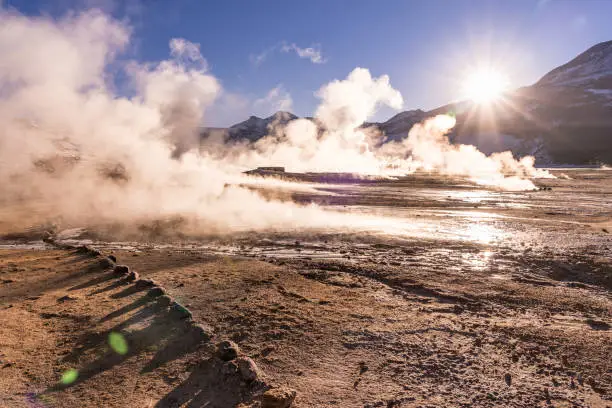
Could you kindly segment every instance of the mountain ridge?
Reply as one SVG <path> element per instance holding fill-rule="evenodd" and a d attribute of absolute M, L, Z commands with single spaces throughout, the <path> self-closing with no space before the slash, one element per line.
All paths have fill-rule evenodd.
<path fill-rule="evenodd" d="M 414 124 L 441 113 L 451 113 L 456 116 L 457 125 L 450 135 L 451 141 L 455 143 L 473 144 L 487 154 L 497 151 L 511 150 L 516 156 L 535 155 L 539 163 L 557 163 L 580 164 L 603 162 L 612 164 L 612 40 L 596 44 L 566 63 L 551 70 L 532 85 L 519 88 L 506 94 L 503 98 L 489 106 L 479 105 L 471 101 L 453 102 L 428 111 L 417 109 L 400 112 L 384 122 L 366 122 L 361 127 L 375 128 L 384 134 L 383 142 L 398 141 L 406 137 Z M 290 112 L 280 111 L 266 118 L 251 116 L 246 120 L 223 130 L 230 141 L 256 141 L 270 133 L 275 126 L 283 125 L 299 117 Z M 203 138 L 210 132 L 206 128 L 203 132 Z"/>
<path fill-rule="evenodd" d="M 599 43 L 591 47 L 568 62 L 552 70 L 543 76 L 535 85 L 540 86 L 546 85 L 551 86 L 564 86 L 588 83 L 592 81 L 593 85 L 597 86 L 597 82 L 603 79 L 607 85 L 612 85 L 608 81 L 612 75 L 612 40 Z"/>

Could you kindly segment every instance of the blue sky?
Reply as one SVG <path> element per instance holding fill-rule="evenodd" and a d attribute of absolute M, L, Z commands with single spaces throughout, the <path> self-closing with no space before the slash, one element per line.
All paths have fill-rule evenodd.
<path fill-rule="evenodd" d="M 301 1 L 259 0 L 233 0 L 213 1 L 191 0 L 0 0 L 4 7 L 12 7 L 25 14 L 60 16 L 71 10 L 98 7 L 133 26 L 132 44 L 121 58 L 154 61 L 168 58 L 168 43 L 171 38 L 180 37 L 199 44 L 211 71 L 221 82 L 226 92 L 249 103 L 231 114 L 219 114 L 210 119 L 213 125 L 226 125 L 241 119 L 250 112 L 261 115 L 269 114 L 270 106 L 264 103 L 265 96 L 275 89 L 270 98 L 291 97 L 291 111 L 299 115 L 311 115 L 317 105 L 316 90 L 331 80 L 344 78 L 355 67 L 369 68 L 374 76 L 389 74 L 392 85 L 401 92 L 405 100 L 404 109 L 431 109 L 461 97 L 461 83 L 475 65 L 488 64 L 507 74 L 513 86 L 529 85 L 551 69 L 565 62 L 596 43 L 612 39 L 612 0 L 523 0 L 503 1 L 481 0 L 315 0 Z M 395 113 L 384 109 L 372 119 L 384 120 Z"/>

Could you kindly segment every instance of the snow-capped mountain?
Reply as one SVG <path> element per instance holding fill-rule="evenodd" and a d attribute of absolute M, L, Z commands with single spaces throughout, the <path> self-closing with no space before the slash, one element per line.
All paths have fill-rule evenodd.
<path fill-rule="evenodd" d="M 508 120 L 502 120 L 501 132 L 511 134 L 525 140 L 541 140 L 542 150 L 553 161 L 559 163 L 576 163 L 612 162 L 612 40 L 593 46 L 567 63 L 549 72 L 532 86 L 519 89 L 509 96 L 508 104 L 515 108 L 515 114 L 509 116 Z"/>
<path fill-rule="evenodd" d="M 422 118 L 449 112 L 456 113 L 457 124 L 450 138 L 456 143 L 472 144 L 488 154 L 495 151 L 512 150 L 517 156 L 535 155 L 539 163 L 570 163 L 577 164 L 603 162 L 612 163 L 612 40 L 595 45 L 565 64 L 549 72 L 533 85 L 521 88 L 509 93 L 501 100 L 491 106 L 480 106 L 467 100 L 443 106 L 423 114 Z M 401 116 L 415 111 L 408 111 L 398 115 L 386 122 L 377 125 L 388 134 L 394 134 L 389 129 L 406 129 L 414 124 L 414 116 Z"/>
<path fill-rule="evenodd" d="M 410 110 L 399 113 L 385 122 L 376 124 L 380 130 L 382 130 L 386 136 L 386 141 L 400 140 L 406 137 L 411 127 L 415 124 L 421 121 L 427 117 L 427 113 L 422 110 L 418 109 L 416 110 Z"/>
<path fill-rule="evenodd" d="M 363 127 L 377 127 L 385 136 L 384 141 L 404 139 L 413 125 L 437 114 L 452 112 L 456 114 L 457 125 L 450 136 L 454 143 L 474 144 L 485 153 L 510 150 L 518 156 L 535 155 L 539 163 L 560 163 L 577 164 L 603 162 L 612 164 L 612 40 L 593 46 L 567 63 L 549 72 L 533 85 L 521 88 L 507 94 L 503 99 L 491 106 L 480 106 L 470 101 L 452 103 L 427 112 L 419 109 L 401 112 L 382 123 L 365 123 Z M 253 116 L 246 120 L 227 129 L 206 130 L 203 134 L 222 132 L 231 140 L 242 140 L 255 141 L 270 133 L 276 125 L 283 125 L 298 117 L 288 112 L 278 112 L 264 119 Z"/>
<path fill-rule="evenodd" d="M 598 44 L 590 48 L 569 62 L 551 71 L 540 79 L 535 86 L 577 86 L 587 89 L 602 89 L 609 90 L 612 85 L 612 41 L 606 41 Z"/>
<path fill-rule="evenodd" d="M 273 127 L 285 125 L 292 120 L 299 118 L 291 112 L 279 111 L 268 117 L 263 119 L 256 116 L 251 116 L 247 120 L 234 125 L 229 128 L 229 138 L 234 140 L 239 139 L 246 139 L 251 141 L 255 141 L 269 134 Z"/>

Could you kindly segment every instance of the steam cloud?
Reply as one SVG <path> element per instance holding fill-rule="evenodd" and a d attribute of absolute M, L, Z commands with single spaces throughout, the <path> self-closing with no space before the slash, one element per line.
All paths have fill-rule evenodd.
<path fill-rule="evenodd" d="M 295 219 L 311 222 L 321 218 L 320 209 L 266 200 L 248 189 L 227 185 L 236 182 L 237 176 L 224 168 L 224 164 L 192 150 L 205 111 L 220 91 L 220 84 L 208 71 L 197 45 L 178 39 L 170 43 L 171 59 L 152 64 L 129 63 L 125 70 L 133 82 L 137 94 L 131 98 L 114 96 L 107 77 L 116 55 L 128 44 L 129 28 L 98 11 L 90 11 L 55 21 L 45 18 L 29 18 L 18 14 L 0 11 L 0 52 L 3 56 L 0 66 L 0 196 L 5 205 L 17 202 L 47 213 L 61 215 L 65 223 L 135 222 L 179 215 L 197 220 L 193 227 L 215 231 L 282 226 Z"/>
<path fill-rule="evenodd" d="M 402 175 L 420 170 L 452 175 L 466 176 L 476 183 L 508 190 L 531 190 L 536 187 L 529 178 L 554 178 L 548 171 L 534 168 L 534 157 L 528 156 L 516 161 L 510 151 L 487 156 L 472 145 L 455 145 L 450 143 L 447 134 L 455 125 L 455 118 L 447 115 L 439 115 L 415 126 L 410 130 L 407 138 L 400 142 L 381 144 L 381 135 L 371 129 L 359 127 L 383 104 L 399 110 L 402 105 L 402 95 L 391 87 L 388 76 L 373 78 L 367 69 L 355 68 L 345 80 L 331 82 L 323 87 L 317 94 L 322 100 L 316 111 L 314 120 L 296 119 L 283 126 L 270 125 L 271 133 L 253 144 L 209 145 L 208 154 L 243 168 L 249 168 L 264 164 L 282 166 L 290 164 L 292 171 L 331 171 L 393 176 Z"/>
<path fill-rule="evenodd" d="M 452 146 L 444 135 L 454 124 L 451 117 L 439 117 L 414 127 L 405 142 L 379 145 L 380 135 L 359 127 L 382 104 L 401 109 L 401 94 L 391 87 L 388 76 L 373 78 L 367 69 L 357 68 L 344 80 L 332 82 L 317 92 L 322 101 L 313 120 L 299 119 L 273 129 L 272 133 L 254 144 L 211 143 L 204 152 L 196 148 L 205 113 L 222 90 L 219 81 L 210 73 L 197 45 L 181 38 L 170 41 L 170 59 L 155 63 L 120 63 L 116 58 L 129 44 L 130 28 L 96 9 L 55 20 L 45 17 L 31 18 L 0 8 L 0 204 L 19 203 L 24 206 L 33 206 L 47 214 L 58 214 L 69 223 L 135 222 L 176 216 L 187 217 L 195 230 L 217 231 L 272 228 L 301 225 L 316 227 L 348 223 L 342 216 L 319 208 L 266 199 L 239 184 L 253 182 L 239 172 L 254 165 L 269 164 L 286 165 L 297 171 L 346 171 L 374 174 L 404 174 L 421 168 L 451 174 L 466 174 L 479 182 L 509 188 L 533 188 L 533 183 L 524 177 L 540 176 L 529 157 L 516 162 L 508 152 L 487 157 L 471 146 Z M 120 70 L 131 80 L 135 94 L 129 98 L 113 94 L 111 74 Z"/>

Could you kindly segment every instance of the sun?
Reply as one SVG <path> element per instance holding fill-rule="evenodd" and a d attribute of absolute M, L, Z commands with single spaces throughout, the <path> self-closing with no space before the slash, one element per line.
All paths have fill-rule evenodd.
<path fill-rule="evenodd" d="M 509 81 L 507 76 L 499 71 L 492 69 L 477 69 L 469 74 L 464 83 L 463 87 L 463 91 L 466 97 L 479 104 L 492 102 L 501 97 L 509 88 Z"/>

